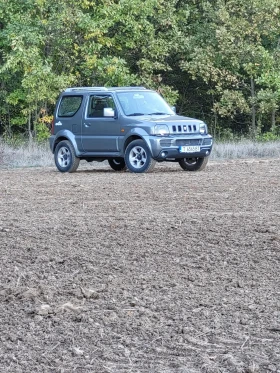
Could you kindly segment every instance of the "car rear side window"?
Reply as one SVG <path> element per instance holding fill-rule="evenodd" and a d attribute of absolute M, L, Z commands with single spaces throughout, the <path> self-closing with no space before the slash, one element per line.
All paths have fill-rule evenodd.
<path fill-rule="evenodd" d="M 58 116 L 61 117 L 71 117 L 75 115 L 79 109 L 81 105 L 83 96 L 64 96 L 61 101 L 60 104 L 58 111 Z"/>

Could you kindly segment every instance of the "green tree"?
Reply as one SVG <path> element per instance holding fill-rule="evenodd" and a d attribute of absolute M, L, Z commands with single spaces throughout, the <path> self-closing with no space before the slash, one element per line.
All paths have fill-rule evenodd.
<path fill-rule="evenodd" d="M 228 127 L 231 131 L 249 133 L 254 137 L 260 129 L 277 131 L 279 107 L 279 16 L 280 0 L 200 0 L 55 0 L 26 0 L 22 2 L 15 0 L 0 0 L 0 115 L 7 135 L 11 136 L 16 129 L 25 130 L 31 140 L 49 119 L 59 92 L 68 86 L 97 85 L 143 85 L 160 91 L 172 105 L 177 101 L 179 112 L 207 120 L 214 130 L 222 131 Z"/>
<path fill-rule="evenodd" d="M 172 46 L 173 18 L 173 7 L 169 2 L 154 0 L 147 1 L 133 0 L 114 1 L 110 0 L 97 1 L 49 0 L 28 0 L 21 2 L 14 0 L 0 0 L 1 38 L 1 55 L 2 65 L 0 72 L 2 84 L 0 97 L 5 101 L 6 113 L 13 111 L 13 118 L 8 117 L 9 134 L 12 126 L 21 124 L 27 127 L 30 140 L 36 133 L 36 126 L 43 115 L 48 116 L 58 94 L 65 87 L 75 85 L 119 85 L 142 84 L 155 88 L 166 94 L 173 104 L 177 94 L 169 87 L 161 83 L 161 73 L 170 69 L 166 61 Z"/>
<path fill-rule="evenodd" d="M 212 110 L 214 116 L 229 118 L 238 120 L 242 115 L 244 124 L 248 123 L 248 127 L 252 136 L 255 137 L 257 129 L 257 116 L 260 112 L 259 108 L 261 104 L 262 96 L 257 94 L 262 87 L 260 78 L 265 70 L 270 77 L 271 65 L 277 70 L 278 58 L 275 53 L 279 39 L 279 0 L 249 0 L 245 2 L 240 0 L 218 0 L 214 1 L 190 1 L 190 14 L 188 26 L 184 30 L 188 37 L 182 48 L 184 55 L 181 61 L 181 69 L 201 86 L 205 84 L 207 88 L 205 93 L 212 98 L 207 102 L 212 104 L 208 111 Z M 269 87 L 273 90 L 273 84 Z"/>

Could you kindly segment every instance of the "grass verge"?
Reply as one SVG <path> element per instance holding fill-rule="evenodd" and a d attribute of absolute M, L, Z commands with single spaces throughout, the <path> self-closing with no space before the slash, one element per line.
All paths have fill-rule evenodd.
<path fill-rule="evenodd" d="M 48 144 L 40 144 L 34 143 L 28 144 L 24 144 L 17 146 L 12 146 L 7 144 L 0 140 L 0 167 L 5 168 L 11 168 L 34 167 L 47 167 L 53 165 L 53 156 L 49 148 Z"/>
<path fill-rule="evenodd" d="M 7 144 L 0 140 L 0 168 L 7 168 L 38 167 L 47 167 L 54 166 L 53 156 L 49 148 L 48 144 L 40 144 L 34 143 L 28 144 L 24 144 L 17 146 L 12 146 Z M 263 143 L 248 141 L 241 141 L 243 142 L 231 143 L 215 143 L 213 149 L 211 156 L 212 160 L 240 159 L 261 158 L 280 158 L 280 142 L 263 142 Z"/>
<path fill-rule="evenodd" d="M 213 150 L 211 155 L 211 159 L 215 160 L 238 159 L 263 158 L 280 158 L 280 141 L 266 142 L 255 142 L 247 140 L 247 141 L 227 143 L 218 143 L 214 144 Z"/>

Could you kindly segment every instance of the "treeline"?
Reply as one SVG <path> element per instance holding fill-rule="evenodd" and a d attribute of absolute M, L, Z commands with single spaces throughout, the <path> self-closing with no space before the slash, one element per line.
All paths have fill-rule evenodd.
<path fill-rule="evenodd" d="M 248 136 L 255 138 L 263 133 L 272 138 L 279 135 L 280 75 L 280 0 L 99 0 L 0 0 L 0 125 L 2 135 L 8 139 L 19 133 L 38 139 L 48 137 L 48 129 L 55 101 L 60 91 L 69 86 L 102 86 L 141 85 L 158 90 L 172 105 L 176 104 L 178 113 L 204 119 L 215 137 Z"/>

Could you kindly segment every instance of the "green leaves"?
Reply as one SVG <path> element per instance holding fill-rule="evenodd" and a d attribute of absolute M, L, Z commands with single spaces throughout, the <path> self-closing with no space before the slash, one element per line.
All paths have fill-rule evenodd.
<path fill-rule="evenodd" d="M 46 111 L 46 117 L 50 117 L 56 98 L 61 90 L 72 85 L 145 85 L 162 93 L 172 104 L 176 104 L 184 114 L 202 117 L 211 125 L 219 120 L 230 128 L 247 131 L 247 122 L 252 126 L 271 117 L 271 110 L 276 124 L 279 107 L 280 75 L 280 52 L 279 48 L 280 6 L 279 0 L 217 0 L 189 1 L 167 0 L 24 0 L 0 0 L 0 103 L 3 113 L 11 112 L 17 118 L 25 118 L 25 122 L 35 129 L 42 109 Z M 7 116 L 7 123 L 12 120 Z M 236 126 L 237 121 L 243 125 Z"/>
<path fill-rule="evenodd" d="M 278 0 L 254 0 L 244 1 L 234 0 L 224 1 L 218 0 L 213 2 L 204 1 L 191 7 L 189 30 L 189 41 L 182 46 L 184 55 L 180 63 L 181 69 L 199 85 L 202 80 L 208 87 L 207 91 L 212 99 L 212 110 L 216 114 L 215 119 L 219 116 L 234 119 L 242 113 L 252 120 L 251 127 L 256 126 L 256 120 L 260 122 L 263 118 L 264 106 L 263 99 L 267 102 L 274 97 L 271 107 L 275 107 L 276 92 L 277 90 L 275 82 L 279 73 L 279 34 L 279 12 L 280 4 Z M 264 95 L 263 85 L 267 86 L 274 95 Z M 269 105 L 265 105 L 268 111 Z"/>

